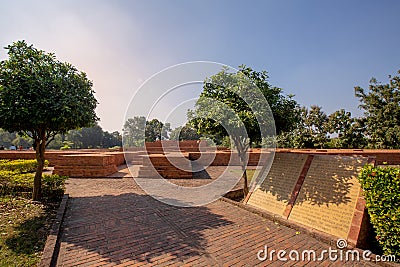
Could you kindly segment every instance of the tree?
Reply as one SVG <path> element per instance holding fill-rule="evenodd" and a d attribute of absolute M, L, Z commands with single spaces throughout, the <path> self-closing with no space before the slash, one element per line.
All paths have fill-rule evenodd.
<path fill-rule="evenodd" d="M 143 116 L 136 116 L 132 118 L 129 118 L 125 123 L 123 129 L 123 145 L 126 147 L 139 147 L 144 146 L 145 136 L 146 118 Z"/>
<path fill-rule="evenodd" d="M 102 129 L 99 125 L 95 125 L 91 127 L 85 127 L 79 130 L 80 132 L 80 136 L 81 148 L 98 148 L 102 147 L 103 137 L 104 137 L 104 133 Z"/>
<path fill-rule="evenodd" d="M 363 134 L 365 130 L 363 126 L 363 119 L 355 118 L 352 117 L 350 112 L 345 111 L 343 108 L 339 110 L 334 112 L 328 116 L 328 120 L 326 124 L 326 128 L 330 134 L 335 134 L 338 136 L 330 139 L 330 147 L 335 148 L 360 148 L 365 146 L 365 139 Z"/>
<path fill-rule="evenodd" d="M 41 181 L 45 158 L 46 147 L 58 133 L 65 133 L 71 129 L 90 126 L 98 120 L 95 111 L 97 104 L 92 87 L 92 83 L 84 72 L 79 71 L 72 65 L 57 60 L 54 54 L 39 50 L 23 41 L 18 41 L 6 47 L 9 58 L 0 62 L 0 127 L 11 132 L 17 131 L 30 136 L 34 141 L 33 146 L 36 152 L 36 158 L 38 162 L 38 167 L 35 175 L 32 199 L 38 201 L 41 197 Z"/>
<path fill-rule="evenodd" d="M 21 135 L 16 135 L 16 137 L 12 142 L 12 144 L 18 148 L 18 147 L 22 146 L 24 149 L 28 147 L 31 147 L 32 143 L 33 140 L 28 136 L 26 134 L 25 136 Z"/>
<path fill-rule="evenodd" d="M 283 147 L 304 148 L 323 148 L 327 143 L 329 139 L 327 125 L 328 119 L 327 115 L 323 112 L 321 107 L 313 105 L 309 109 L 305 107 L 298 107 L 297 110 L 300 117 L 294 129 L 290 131 L 286 132 L 282 132 L 278 137 L 278 144 Z"/>
<path fill-rule="evenodd" d="M 197 133 L 196 129 L 195 129 L 189 125 L 185 125 L 176 128 L 171 132 L 170 137 L 171 140 L 175 140 L 179 141 L 186 140 L 199 140 L 201 136 Z"/>
<path fill-rule="evenodd" d="M 122 138 L 119 132 L 117 131 L 110 133 L 107 131 L 105 131 L 103 135 L 103 138 L 102 145 L 104 148 L 121 147 L 122 145 Z"/>
<path fill-rule="evenodd" d="M 2 145 L 7 148 L 8 148 L 12 145 L 13 140 L 16 138 L 16 134 L 15 133 L 11 133 L 2 129 L 0 129 L 0 146 Z"/>
<path fill-rule="evenodd" d="M 312 142 L 315 148 L 323 148 L 328 140 L 328 135 L 327 137 L 328 131 L 326 125 L 328 118 L 325 112 L 323 112 L 321 106 L 312 105 L 309 110 L 307 109 L 303 114 L 305 115 L 304 119 L 304 123 L 307 131 L 312 138 Z"/>
<path fill-rule="evenodd" d="M 355 94 L 361 103 L 359 107 L 364 110 L 366 131 L 366 135 L 368 140 L 368 146 L 372 148 L 400 148 L 400 76 L 395 76 L 393 77 L 389 76 L 389 84 L 379 84 L 375 78 L 371 78 L 369 87 L 367 91 L 360 87 L 359 86 L 355 87 Z"/>
<path fill-rule="evenodd" d="M 153 142 L 157 140 L 169 139 L 168 133 L 171 131 L 170 124 L 171 123 L 165 123 L 165 125 L 160 121 L 157 119 L 153 119 L 150 121 L 146 121 L 145 132 L 145 138 L 146 142 Z"/>
<path fill-rule="evenodd" d="M 192 125 L 199 133 L 207 135 L 223 136 L 229 136 L 237 151 L 242 167 L 242 175 L 244 182 L 244 194 L 247 195 L 248 191 L 248 185 L 246 171 L 247 153 L 250 146 L 255 146 L 261 144 L 263 137 L 275 135 L 275 126 L 276 132 L 280 132 L 292 129 L 298 119 L 295 110 L 297 103 L 289 96 L 282 95 L 282 89 L 269 85 L 267 72 L 257 72 L 245 66 L 240 66 L 239 72 L 231 73 L 225 68 L 218 73 L 205 80 L 202 93 L 195 105 L 194 111 L 188 111 L 188 118 Z M 267 129 L 270 130 L 267 134 L 260 132 Z M 274 126 L 273 113 L 276 123 Z"/>

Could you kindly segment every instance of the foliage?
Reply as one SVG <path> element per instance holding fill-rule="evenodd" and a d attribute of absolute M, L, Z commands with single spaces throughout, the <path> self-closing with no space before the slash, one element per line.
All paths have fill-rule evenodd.
<path fill-rule="evenodd" d="M 58 61 L 53 54 L 39 50 L 23 41 L 18 41 L 6 47 L 9 58 L 0 62 L 0 128 L 12 132 L 16 131 L 30 136 L 34 141 L 34 147 L 39 165 L 37 169 L 33 191 L 33 199 L 38 200 L 41 196 L 41 177 L 43 166 L 46 146 L 51 142 L 58 133 L 65 133 L 69 130 L 78 128 L 91 126 L 98 119 L 95 112 L 97 104 L 92 87 L 92 83 L 87 77 L 85 73 L 79 71 L 71 64 Z"/>
<path fill-rule="evenodd" d="M 170 125 L 170 123 L 167 123 L 163 124 L 162 122 L 157 119 L 153 119 L 150 121 L 146 121 L 145 132 L 145 141 L 148 142 L 153 142 L 157 140 L 169 139 L 168 138 L 168 134 L 171 130 Z"/>
<path fill-rule="evenodd" d="M 204 81 L 203 90 L 195 105 L 195 109 L 188 112 L 188 118 L 192 126 L 201 134 L 205 135 L 220 136 L 222 141 L 225 136 L 229 136 L 238 153 L 242 167 L 244 182 L 244 194 L 246 195 L 248 190 L 247 185 L 247 178 L 245 170 L 245 166 L 247 161 L 247 151 L 251 145 L 256 146 L 262 143 L 262 138 L 275 135 L 275 124 L 278 132 L 291 129 L 297 118 L 293 108 L 298 104 L 289 97 L 282 96 L 280 88 L 272 87 L 268 82 L 268 76 L 265 71 L 261 72 L 254 71 L 250 68 L 244 66 L 240 66 L 240 70 L 234 73 L 229 72 L 227 68 L 223 68 L 220 72 L 208 78 Z M 275 123 L 272 114 L 277 118 Z"/>
<path fill-rule="evenodd" d="M 25 132 L 31 136 L 36 137 L 40 140 L 38 135 L 44 130 L 48 141 L 57 133 L 65 133 L 70 129 L 87 126 L 91 124 L 98 119 L 94 111 L 97 102 L 93 95 L 92 82 L 88 80 L 86 74 L 78 70 L 70 64 L 58 61 L 53 54 L 38 50 L 31 45 L 27 45 L 24 41 L 18 41 L 7 47 L 9 59 L 0 62 L 0 114 L 1 128 L 10 131 Z"/>
<path fill-rule="evenodd" d="M 68 146 L 70 146 L 74 148 L 98 148 L 102 147 L 103 137 L 104 137 L 104 133 L 102 129 L 99 125 L 96 125 L 92 127 L 85 127 L 81 129 L 77 130 L 72 130 L 67 133 L 65 139 L 72 143 Z"/>
<path fill-rule="evenodd" d="M 328 140 L 328 133 L 326 125 L 328 121 L 327 115 L 323 112 L 321 107 L 317 106 L 311 106 L 310 110 L 304 107 L 296 109 L 300 115 L 296 128 L 289 132 L 283 132 L 277 137 L 279 146 L 283 147 L 306 148 L 321 148 L 325 145 Z"/>
<path fill-rule="evenodd" d="M 143 116 L 136 116 L 132 118 L 130 118 L 124 123 L 123 132 L 123 145 L 127 147 L 139 147 L 144 146 L 146 118 Z"/>
<path fill-rule="evenodd" d="M 0 221 L 0 230 L 1 234 L 0 243 L 0 266 L 35 266 L 39 263 L 41 254 L 46 243 L 47 236 L 52 225 L 52 221 L 57 211 L 58 203 L 47 203 L 45 204 L 28 200 L 20 197 L 0 196 L 0 208 L 1 212 Z"/>
<path fill-rule="evenodd" d="M 370 216 L 371 222 L 375 229 L 377 234 L 377 239 L 386 255 L 395 255 L 398 259 L 400 256 L 400 168 L 386 166 L 380 167 L 375 167 L 371 165 L 365 165 L 359 176 L 360 183 L 364 191 L 364 195 L 368 212 Z"/>
<path fill-rule="evenodd" d="M 368 147 L 373 148 L 400 148 L 400 77 L 398 76 L 390 77 L 389 83 L 385 84 L 378 83 L 375 78 L 371 78 L 369 87 L 367 91 L 360 87 L 359 86 L 355 87 L 355 94 L 361 103 L 360 106 L 364 111 L 366 129 L 368 140 Z"/>
<path fill-rule="evenodd" d="M 17 147 L 21 146 L 24 148 L 31 147 L 33 143 L 33 141 L 29 136 L 25 135 L 20 136 L 17 132 L 12 132 L 12 133 L 5 131 L 2 129 L 0 129 L 0 146 L 2 145 L 6 148 L 8 148 L 13 145 Z"/>
<path fill-rule="evenodd" d="M 68 145 L 62 145 L 64 146 L 60 147 L 60 150 L 68 150 L 72 148 Z"/>
<path fill-rule="evenodd" d="M 144 142 L 151 142 L 159 140 L 169 139 L 169 133 L 171 132 L 170 123 L 163 123 L 157 119 L 153 119 L 150 121 L 146 121 L 146 118 L 143 116 L 137 116 L 128 119 L 125 123 L 123 129 L 123 138 L 124 146 L 131 147 L 139 147 L 144 145 Z"/>
<path fill-rule="evenodd" d="M 10 171 L 0 171 L 0 195 L 4 196 L 7 195 L 15 195 L 19 196 L 28 194 L 29 196 L 31 193 L 33 188 L 34 174 L 32 173 L 21 173 Z M 42 190 L 43 194 L 44 201 L 53 201 L 61 198 L 64 192 L 64 184 L 67 177 L 55 175 L 43 175 L 43 186 Z"/>
<path fill-rule="evenodd" d="M 227 70 L 223 70 L 205 81 L 203 91 L 199 98 L 208 98 L 217 100 L 225 104 L 236 113 L 244 124 L 249 138 L 250 145 L 255 146 L 261 142 L 260 127 L 257 122 L 256 115 L 249 106 L 248 101 L 246 101 L 237 93 L 241 86 L 244 88 L 252 83 L 262 94 L 268 103 L 274 119 L 276 133 L 288 131 L 294 128 L 299 119 L 299 115 L 295 108 L 299 105 L 291 96 L 283 96 L 281 88 L 271 86 L 268 81 L 269 76 L 266 71 L 259 72 L 255 71 L 250 68 L 242 65 L 237 73 L 233 74 L 228 73 Z M 220 136 L 221 141 L 223 137 L 228 135 L 226 131 L 219 122 L 209 118 L 199 118 L 199 108 L 205 109 L 206 114 L 208 107 L 200 100 L 196 105 L 197 110 L 188 112 L 188 116 L 193 126 L 197 129 L 199 133 Z M 273 117 L 268 114 L 263 114 L 265 120 Z M 253 107 L 257 99 L 253 99 Z M 266 109 L 259 107 L 260 111 Z M 252 96 L 248 95 L 249 99 Z"/>
<path fill-rule="evenodd" d="M 186 125 L 175 128 L 171 133 L 170 136 L 171 141 L 172 140 L 180 140 L 178 141 L 187 140 L 199 140 L 201 136 L 201 135 L 197 133 L 196 129 L 195 129 L 189 125 Z"/>
<path fill-rule="evenodd" d="M 43 202 L 32 201 L 27 198 L 31 198 L 35 174 L 25 172 L 30 171 L 34 171 L 37 164 L 36 160 L 0 160 L 0 208 L 1 212 L 0 221 L 0 230 L 1 234 L 0 243 L 0 266 L 35 266 L 39 262 L 41 253 L 44 247 L 48 233 L 52 225 L 52 220 L 56 214 L 57 208 L 64 192 L 64 184 L 67 177 L 61 177 L 57 175 L 44 175 L 43 180 Z"/>
<path fill-rule="evenodd" d="M 352 117 L 350 112 L 345 111 L 343 108 L 329 115 L 326 127 L 329 133 L 338 135 L 336 137 L 331 139 L 331 144 L 327 147 L 336 148 L 360 148 L 366 146 L 366 140 L 364 136 L 365 129 L 364 124 L 364 120 L 359 118 Z"/>
<path fill-rule="evenodd" d="M 283 95 L 283 89 L 276 87 L 270 85 L 268 81 L 269 77 L 268 73 L 265 71 L 256 71 L 242 64 L 239 68 L 239 72 L 243 73 L 248 79 L 254 83 L 261 92 L 267 101 L 273 115 L 275 126 L 276 134 L 280 134 L 282 132 L 286 132 L 291 130 L 295 127 L 299 120 L 299 114 L 297 110 L 300 105 L 293 99 L 294 95 Z"/>
<path fill-rule="evenodd" d="M 121 134 L 117 131 L 116 131 L 109 133 L 108 131 L 104 131 L 103 134 L 102 141 L 102 145 L 101 147 L 105 148 L 109 148 L 122 147 L 122 138 Z"/>
<path fill-rule="evenodd" d="M 0 171 L 8 171 L 19 174 L 22 173 L 32 172 L 36 171 L 38 165 L 37 160 L 0 160 Z M 49 163 L 46 159 L 44 166 L 47 167 Z"/>
<path fill-rule="evenodd" d="M 305 148 L 358 148 L 366 146 L 366 140 L 364 136 L 365 128 L 363 119 L 352 117 L 350 112 L 348 112 L 343 109 L 334 112 L 328 116 L 322 109 L 321 107 L 313 105 L 310 109 L 304 107 L 300 108 L 299 107 L 300 119 L 295 129 L 289 132 L 282 133 L 277 137 L 279 146 L 282 147 Z"/>

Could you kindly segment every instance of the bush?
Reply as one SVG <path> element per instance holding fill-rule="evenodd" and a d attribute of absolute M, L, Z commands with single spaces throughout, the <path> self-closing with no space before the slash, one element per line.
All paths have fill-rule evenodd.
<path fill-rule="evenodd" d="M 35 173 L 17 173 L 9 171 L 0 171 L 0 195 L 3 196 L 7 195 L 20 196 L 27 196 L 31 197 L 32 192 L 33 188 L 33 184 Z M 64 185 L 67 178 L 68 177 L 56 175 L 44 175 L 42 179 L 42 193 L 43 199 L 49 201 L 53 201 L 59 199 L 63 196 L 64 190 Z"/>
<path fill-rule="evenodd" d="M 398 259 L 400 256 L 400 169 L 398 168 L 386 166 L 380 167 L 375 167 L 371 165 L 365 165 L 359 176 L 360 183 L 363 189 L 367 207 L 371 220 L 372 225 L 375 229 L 377 235 L 377 239 L 385 255 L 395 255 Z"/>
<path fill-rule="evenodd" d="M 9 171 L 17 173 L 22 173 L 35 172 L 37 168 L 38 164 L 36 159 L 34 160 L 0 160 L 0 171 Z M 45 167 L 47 167 L 49 163 L 46 159 L 45 163 Z"/>

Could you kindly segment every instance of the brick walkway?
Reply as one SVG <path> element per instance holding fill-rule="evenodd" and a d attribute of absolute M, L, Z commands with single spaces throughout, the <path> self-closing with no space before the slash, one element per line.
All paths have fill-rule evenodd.
<path fill-rule="evenodd" d="M 366 262 L 320 261 L 308 261 L 298 262 L 289 260 L 286 262 L 278 261 L 275 252 L 273 260 L 259 261 L 256 253 L 267 245 L 268 251 L 284 249 L 288 253 L 293 249 L 300 250 L 313 249 L 317 251 L 317 256 L 324 249 L 328 249 L 328 245 L 303 234 L 296 234 L 295 230 L 279 225 L 226 202 L 217 201 L 204 207 L 192 208 L 178 208 L 158 202 L 143 192 L 130 177 L 122 178 L 94 179 L 68 179 L 67 192 L 70 196 L 61 235 L 61 245 L 56 266 L 266 266 L 375 266 Z"/>

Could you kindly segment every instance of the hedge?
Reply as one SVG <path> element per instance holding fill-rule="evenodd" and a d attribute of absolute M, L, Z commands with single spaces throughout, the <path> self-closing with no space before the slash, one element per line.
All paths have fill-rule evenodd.
<path fill-rule="evenodd" d="M 400 168 L 392 167 L 389 166 L 375 167 L 369 164 L 364 166 L 359 176 L 359 180 L 364 191 L 364 196 L 366 201 L 366 205 L 372 224 L 375 229 L 377 235 L 377 239 L 385 255 L 396 255 L 396 258 L 400 258 Z"/>
<path fill-rule="evenodd" d="M 34 173 L 18 173 L 10 171 L 0 171 L 0 196 L 12 195 L 15 196 L 27 195 L 30 197 L 33 189 Z M 64 187 L 65 181 L 68 177 L 56 175 L 43 175 L 42 182 L 42 195 L 45 200 L 55 200 L 61 198 L 64 192 Z"/>
<path fill-rule="evenodd" d="M 38 163 L 37 163 L 36 159 L 34 160 L 0 160 L 0 171 L 11 171 L 17 173 L 22 173 L 35 172 L 37 168 Z M 49 163 L 46 159 L 45 162 L 45 167 L 47 167 Z"/>
<path fill-rule="evenodd" d="M 19 196 L 26 195 L 31 196 L 33 188 L 33 182 L 37 165 L 37 160 L 0 160 L 0 196 L 4 196 L 8 195 Z M 67 177 L 64 177 L 56 175 L 44 175 L 42 179 L 42 195 L 45 200 L 55 200 L 63 196 L 64 190 L 64 184 Z M 47 159 L 45 162 L 45 167 L 49 166 Z"/>

